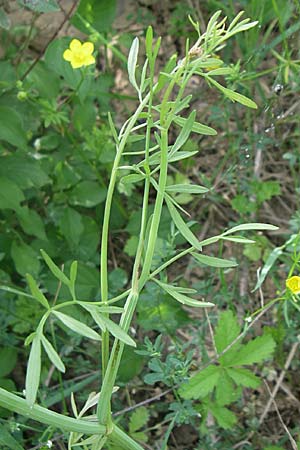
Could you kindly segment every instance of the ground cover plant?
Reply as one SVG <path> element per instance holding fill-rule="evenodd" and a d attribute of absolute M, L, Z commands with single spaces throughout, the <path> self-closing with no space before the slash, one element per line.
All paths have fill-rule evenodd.
<path fill-rule="evenodd" d="M 9 4 L 0 9 L 3 49 L 0 83 L 1 283 L 0 448 L 163 449 L 209 449 L 213 448 L 278 449 L 299 448 L 297 361 L 299 318 L 299 150 L 294 148 L 299 134 L 297 102 L 293 99 L 299 88 L 298 50 L 294 40 L 299 28 L 299 7 L 293 1 L 208 2 L 203 10 L 200 2 L 178 2 L 162 6 L 156 1 L 125 13 L 133 28 L 119 25 L 119 35 L 115 28 L 116 2 L 75 1 L 66 12 L 64 4 L 53 1 L 18 2 L 18 10 L 31 13 L 29 27 L 13 23 Z M 62 9 L 63 20 L 38 52 L 32 50 L 39 19 Z M 63 37 L 57 35 L 64 25 L 71 23 L 74 28 Z M 279 393 L 287 399 L 288 407 L 278 401 Z M 271 90 L 266 87 L 265 76 L 272 84 Z M 285 174 L 278 174 L 277 163 Z"/>

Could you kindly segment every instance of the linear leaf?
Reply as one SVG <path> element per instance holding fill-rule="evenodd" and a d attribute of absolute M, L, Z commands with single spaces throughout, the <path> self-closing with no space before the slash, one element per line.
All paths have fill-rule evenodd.
<path fill-rule="evenodd" d="M 255 241 L 250 239 L 245 238 L 241 236 L 224 236 L 220 236 L 220 240 L 221 239 L 233 242 L 245 244 L 251 244 L 255 243 Z"/>
<path fill-rule="evenodd" d="M 157 280 L 154 280 L 157 284 L 171 296 L 176 300 L 185 305 L 193 307 L 210 307 L 215 306 L 214 304 L 209 302 L 205 302 L 193 299 L 179 292 L 170 285 L 161 282 Z"/>
<path fill-rule="evenodd" d="M 33 277 L 29 274 L 26 275 L 26 276 L 29 287 L 31 292 L 35 299 L 47 309 L 49 309 L 49 305 L 48 301 L 44 295 L 40 290 L 37 285 L 36 282 Z"/>
<path fill-rule="evenodd" d="M 125 176 L 120 179 L 120 182 L 124 184 L 131 184 L 136 183 L 144 179 L 145 178 L 144 175 L 140 174 L 130 174 Z"/>
<path fill-rule="evenodd" d="M 216 135 L 217 133 L 218 132 L 214 129 L 206 125 L 202 124 L 198 122 L 194 122 L 194 123 L 192 127 L 192 131 L 199 134 L 208 135 Z M 174 119 L 174 122 L 178 125 L 183 127 L 185 123 L 188 119 L 178 116 L 177 115 Z"/>
<path fill-rule="evenodd" d="M 138 54 L 139 48 L 139 40 L 136 36 L 133 41 L 129 52 L 128 61 L 128 69 L 129 81 L 138 92 L 138 87 L 136 81 L 135 74 L 137 63 Z"/>
<path fill-rule="evenodd" d="M 9 286 L 0 285 L 0 290 L 4 290 L 4 291 L 18 295 L 19 295 L 30 298 L 34 299 L 34 296 L 27 293 L 18 289 L 13 288 Z"/>
<path fill-rule="evenodd" d="M 195 121 L 196 114 L 195 110 L 190 113 L 190 114 L 183 124 L 182 128 L 171 150 L 170 155 L 172 155 L 182 147 L 188 139 L 190 134 L 192 130 L 193 125 Z"/>
<path fill-rule="evenodd" d="M 266 230 L 273 231 L 278 229 L 278 227 L 270 224 L 258 223 L 246 223 L 248 224 L 244 224 L 238 225 L 228 230 L 222 234 L 223 237 L 229 234 L 231 234 L 239 231 L 254 230 Z"/>
<path fill-rule="evenodd" d="M 65 373 L 65 367 L 60 357 L 52 345 L 45 336 L 42 336 L 41 338 L 43 346 L 50 360 L 55 367 L 60 371 L 64 373 Z"/>
<path fill-rule="evenodd" d="M 166 200 L 167 205 L 171 216 L 178 230 L 192 246 L 196 248 L 201 251 L 202 247 L 195 235 L 192 232 L 186 224 L 172 203 L 168 200 Z"/>
<path fill-rule="evenodd" d="M 84 302 L 80 302 L 80 305 L 90 313 L 92 317 L 95 322 L 104 333 L 106 330 L 106 325 L 104 321 L 103 320 L 103 316 L 99 313 L 98 308 L 92 305 L 86 304 Z"/>
<path fill-rule="evenodd" d="M 40 250 L 40 251 L 44 260 L 55 277 L 61 281 L 63 283 L 69 287 L 70 286 L 70 282 L 68 278 L 66 276 L 53 261 L 43 249 Z"/>
<path fill-rule="evenodd" d="M 25 450 L 15 439 L 4 426 L 5 425 L 0 424 L 0 445 L 3 445 L 3 449 L 23 450 Z M 1 8 L 0 10 L 0 20 L 1 18 Z"/>
<path fill-rule="evenodd" d="M 192 253 L 192 256 L 199 262 L 208 266 L 221 268 L 225 268 L 236 267 L 238 264 L 234 261 L 218 258 L 202 254 L 194 253 Z"/>
<path fill-rule="evenodd" d="M 229 89 L 223 86 L 215 80 L 214 79 L 207 76 L 207 77 L 211 83 L 215 86 L 227 97 L 233 101 L 237 101 L 239 103 L 244 105 L 245 106 L 255 109 L 257 109 L 257 107 L 256 103 L 247 97 L 243 95 Z"/>
<path fill-rule="evenodd" d="M 27 368 L 25 386 L 26 400 L 29 406 L 33 406 L 35 402 L 37 394 L 40 379 L 41 365 L 41 339 L 39 334 L 36 334 L 32 342 L 28 363 Z"/>
<path fill-rule="evenodd" d="M 266 261 L 264 266 L 259 273 L 256 285 L 252 292 L 253 292 L 260 288 L 270 270 L 274 264 L 275 262 L 283 252 L 282 248 L 278 247 L 277 247 L 270 253 Z"/>
<path fill-rule="evenodd" d="M 203 194 L 209 192 L 209 189 L 205 187 L 197 185 L 187 184 L 177 184 L 175 185 L 170 185 L 166 187 L 166 191 L 169 192 L 183 193 L 198 194 Z"/>
<path fill-rule="evenodd" d="M 108 318 L 104 316 L 102 316 L 102 318 L 105 323 L 106 327 L 111 334 L 118 339 L 126 344 L 130 346 L 136 347 L 136 343 L 135 342 L 121 327 L 114 322 Z"/>
<path fill-rule="evenodd" d="M 53 314 L 63 323 L 70 329 L 76 333 L 82 335 L 91 339 L 99 341 L 101 340 L 101 336 L 92 329 L 83 323 L 65 314 L 61 313 L 57 311 L 53 311 Z"/>

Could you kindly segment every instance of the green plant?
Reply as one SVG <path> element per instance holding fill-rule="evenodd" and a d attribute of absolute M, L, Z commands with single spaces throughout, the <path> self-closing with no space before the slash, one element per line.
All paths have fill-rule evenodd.
<path fill-rule="evenodd" d="M 191 184 L 179 184 L 167 185 L 168 165 L 191 156 L 193 152 L 181 150 L 192 132 L 204 135 L 216 135 L 216 130 L 196 121 L 196 111 L 192 111 L 187 118 L 180 115 L 189 105 L 191 95 L 184 96 L 185 90 L 192 76 L 199 75 L 212 87 L 216 87 L 227 99 L 255 109 L 255 102 L 220 83 L 215 78 L 231 74 L 233 69 L 224 65 L 222 60 L 213 56 L 224 44 L 227 39 L 240 32 L 250 29 L 256 24 L 248 19 L 240 20 L 242 14 L 238 14 L 226 29 L 224 18 L 219 21 L 221 12 L 217 11 L 210 20 L 205 33 L 201 34 L 199 24 L 191 20 L 198 34 L 198 41 L 190 48 L 188 41 L 183 59 L 177 62 L 173 55 L 155 82 L 155 64 L 161 43 L 160 38 L 154 43 L 152 27 L 147 29 L 145 47 L 146 58 L 141 70 L 137 72 L 139 45 L 139 40 L 135 37 L 130 50 L 128 60 L 129 80 L 138 93 L 139 104 L 136 110 L 117 133 L 110 114 L 108 117 L 111 133 L 115 142 L 116 151 L 112 167 L 103 215 L 101 250 L 101 300 L 88 302 L 89 295 L 82 294 L 76 284 L 78 263 L 73 261 L 64 273 L 52 260 L 50 251 L 42 251 L 42 257 L 58 283 L 62 287 L 59 302 L 48 300 L 35 280 L 40 270 L 40 266 L 28 245 L 21 241 L 11 249 L 19 274 L 24 276 L 30 259 L 34 277 L 26 275 L 31 294 L 26 294 L 28 298 L 37 300 L 43 308 L 44 312 L 35 331 L 27 337 L 26 344 L 31 346 L 26 378 L 26 400 L 0 389 L 0 405 L 39 421 L 70 432 L 69 446 L 81 445 L 99 449 L 111 444 L 126 449 L 139 449 L 143 448 L 129 435 L 123 432 L 111 418 L 111 400 L 125 344 L 135 346 L 133 339 L 127 334 L 142 291 L 150 280 L 178 303 L 192 307 L 213 307 L 212 303 L 192 298 L 195 290 L 169 283 L 166 270 L 172 263 L 189 254 L 202 263 L 214 267 L 235 267 L 235 262 L 204 254 L 203 249 L 213 243 L 227 241 L 245 244 L 250 241 L 240 234 L 248 230 L 275 230 L 273 225 L 254 223 L 237 225 L 218 235 L 199 241 L 179 211 L 186 213 L 174 198 L 174 193 L 203 194 L 208 188 Z M 66 329 L 96 341 L 102 341 L 102 383 L 100 393 L 90 397 L 82 410 L 78 412 L 75 399 L 71 399 L 75 419 L 51 411 L 35 404 L 40 380 L 42 346 L 52 363 L 59 371 L 64 372 L 65 366 L 58 352 L 46 336 L 49 331 L 49 319 Z M 115 188 L 123 170 L 133 172 L 121 178 L 121 183 L 144 183 L 142 212 L 139 233 L 129 289 L 111 297 L 108 282 L 108 239 Z M 69 99 L 87 100 L 93 81 L 89 73 L 82 79 L 61 61 L 58 65 L 53 62 L 62 55 L 66 40 L 57 40 L 47 50 L 46 59 L 53 68 L 68 81 L 72 92 L 62 104 L 67 112 Z M 164 202 L 177 232 L 190 246 L 157 265 L 153 264 Z M 83 220 L 75 208 L 70 207 L 66 210 L 62 207 L 53 211 L 61 233 L 66 239 L 66 247 L 75 252 L 80 238 L 84 233 Z M 92 179 L 87 182 L 81 177 L 80 187 L 76 186 L 72 191 L 74 204 L 89 207 L 101 203 L 94 180 L 96 176 L 93 165 L 90 160 Z M 64 114 L 56 114 L 59 109 L 58 103 L 37 101 L 37 105 L 43 116 L 46 125 L 61 128 L 67 121 Z M 15 209 L 19 210 L 24 199 L 20 190 L 8 182 L 5 188 L 12 193 Z M 138 154 L 141 159 L 131 161 L 131 157 L 136 158 L 137 151 L 130 154 L 130 140 L 143 140 L 143 148 Z M 166 447 L 168 436 L 176 420 L 183 420 L 184 414 L 174 405 L 175 414 L 163 443 Z M 174 144 L 168 142 L 171 125 L 180 130 Z M 86 411 L 97 404 L 97 415 L 85 419 Z M 151 187 L 156 194 L 153 212 L 149 208 Z M 84 195 L 94 187 L 94 203 L 89 203 Z M 120 313 L 121 317 L 118 325 L 110 319 L 109 314 Z M 168 358 L 167 367 L 169 373 L 178 362 Z M 67 179 L 75 180 L 77 175 L 66 167 Z M 93 322 L 101 331 L 101 335 L 84 322 Z M 73 317 L 78 311 L 85 312 L 81 321 Z M 129 432 L 134 436 L 139 427 L 133 424 Z M 111 306 L 122 299 L 126 299 L 122 307 Z M 88 112 L 92 115 L 93 99 L 89 100 Z M 5 138 L 15 144 L 15 136 L 8 134 Z M 182 382 L 183 378 L 176 373 L 173 382 Z M 181 410 L 188 409 L 191 416 L 190 403 L 184 403 Z M 3 195 L 4 209 L 9 209 L 9 204 Z M 110 335 L 114 336 L 114 343 L 110 349 Z M 21 133 L 16 137 L 23 142 L 25 136 Z M 123 156 L 128 157 L 128 162 L 124 165 Z M 100 192 L 104 189 L 100 180 Z M 27 261 L 21 261 L 27 253 Z M 58 171 L 63 170 L 58 162 Z M 79 156 L 85 161 L 85 154 Z"/>

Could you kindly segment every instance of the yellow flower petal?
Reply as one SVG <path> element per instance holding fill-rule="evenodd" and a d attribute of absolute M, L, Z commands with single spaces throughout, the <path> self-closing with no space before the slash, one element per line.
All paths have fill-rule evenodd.
<path fill-rule="evenodd" d="M 91 56 L 86 57 L 84 65 L 86 65 L 84 66 L 90 65 L 95 63 L 95 57 L 91 55 Z"/>
<path fill-rule="evenodd" d="M 70 49 L 68 49 L 64 51 L 63 56 L 64 59 L 69 62 L 73 59 L 73 54 Z"/>
<path fill-rule="evenodd" d="M 70 61 L 71 63 L 71 65 L 73 69 L 76 69 L 81 67 L 85 64 L 81 63 L 83 62 L 75 58 L 74 58 Z"/>
<path fill-rule="evenodd" d="M 82 46 L 82 51 L 87 55 L 91 55 L 93 53 L 94 49 L 94 44 L 90 42 L 85 42 Z"/>
<path fill-rule="evenodd" d="M 73 39 L 70 44 L 70 49 L 72 52 L 76 52 L 80 51 L 82 46 L 81 42 L 77 39 Z"/>
<path fill-rule="evenodd" d="M 299 294 L 300 292 L 300 276 L 292 276 L 286 280 L 286 286 L 291 292 L 295 294 Z"/>

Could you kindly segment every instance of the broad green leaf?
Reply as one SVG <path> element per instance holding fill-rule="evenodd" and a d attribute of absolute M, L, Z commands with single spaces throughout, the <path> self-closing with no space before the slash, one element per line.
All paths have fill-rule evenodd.
<path fill-rule="evenodd" d="M 179 389 L 179 393 L 183 398 L 188 399 L 196 399 L 205 398 L 208 394 L 212 392 L 216 386 L 219 380 L 221 374 L 222 368 L 212 365 L 211 365 L 194 376 L 186 383 L 181 385 Z"/>
<path fill-rule="evenodd" d="M 91 30 L 81 22 L 77 16 L 79 15 L 89 24 L 99 32 L 101 33 L 110 31 L 113 22 L 116 14 L 117 8 L 116 0 L 80 0 L 79 5 L 72 19 L 71 18 L 71 23 L 75 26 L 81 31 L 87 34 L 91 34 Z"/>
<path fill-rule="evenodd" d="M 261 362 L 271 357 L 276 345 L 275 342 L 271 336 L 267 334 L 265 334 L 250 341 L 246 344 L 242 346 L 242 348 L 233 354 L 227 364 L 229 367 L 235 366 L 248 365 Z"/>
<path fill-rule="evenodd" d="M 25 386 L 26 400 L 30 406 L 33 406 L 35 402 L 37 394 L 40 379 L 41 365 L 41 340 L 40 335 L 36 334 L 35 335 L 32 342 L 31 347 L 27 368 Z"/>
<path fill-rule="evenodd" d="M 107 190 L 94 181 L 82 181 L 75 186 L 72 190 L 69 198 L 70 204 L 82 206 L 87 208 L 91 208 L 105 201 Z"/>
<path fill-rule="evenodd" d="M 209 409 L 216 420 L 219 426 L 220 426 L 225 429 L 231 429 L 236 424 L 237 420 L 237 418 L 233 412 L 232 412 L 227 408 L 223 406 L 221 406 L 215 403 L 210 403 L 209 405 Z"/>
<path fill-rule="evenodd" d="M 38 259 L 38 255 L 36 253 L 33 248 L 23 242 L 13 241 L 11 248 L 11 255 L 13 260 L 15 264 L 15 268 L 20 275 L 24 276 L 28 273 L 30 273 L 37 277 L 40 269 L 40 263 Z"/>
<path fill-rule="evenodd" d="M 40 161 L 27 154 L 25 156 L 23 151 L 17 151 L 12 154 L 6 155 L 0 157 L 0 176 L 8 178 L 13 182 L 21 189 L 26 189 L 30 188 L 35 187 L 39 188 L 44 185 L 50 183 L 50 179 L 44 171 L 42 170 Z"/>
<path fill-rule="evenodd" d="M 13 109 L 9 107 L 5 106 L 0 106 L 0 139 L 19 148 L 23 150 L 25 148 L 27 141 L 26 134 L 23 127 L 23 123 L 20 115 Z"/>
<path fill-rule="evenodd" d="M 11 209 L 17 211 L 20 207 L 20 202 L 25 199 L 24 195 L 22 191 L 16 184 L 7 178 L 0 176 L 0 209 Z M 2 164 L 5 163 L 2 159 Z"/>
<path fill-rule="evenodd" d="M 241 368 L 227 368 L 226 370 L 228 374 L 233 380 L 236 384 L 240 386 L 247 387 L 255 389 L 261 384 L 261 382 L 260 378 L 256 376 L 251 372 L 247 369 Z"/>
<path fill-rule="evenodd" d="M 174 185 L 169 185 L 166 187 L 166 191 L 169 192 L 174 193 L 179 193 L 198 194 L 203 194 L 209 192 L 209 189 L 199 185 L 185 184 L 176 184 Z"/>
<path fill-rule="evenodd" d="M 175 224 L 177 229 L 190 244 L 197 249 L 201 251 L 202 247 L 195 235 L 192 232 L 182 218 L 173 204 L 168 200 L 166 200 L 166 201 L 171 217 Z"/>
<path fill-rule="evenodd" d="M 236 317 L 232 311 L 228 310 L 221 313 L 215 332 L 215 343 L 218 353 L 220 353 L 237 338 L 241 330 Z"/>
<path fill-rule="evenodd" d="M 231 403 L 236 400 L 237 395 L 236 394 L 236 390 L 234 384 L 232 380 L 228 375 L 226 371 L 227 370 L 223 370 L 220 375 L 220 377 L 216 386 L 215 397 L 218 404 L 223 406 Z"/>
<path fill-rule="evenodd" d="M 258 223 L 246 223 L 248 224 L 244 224 L 238 225 L 226 231 L 222 234 L 223 237 L 229 234 L 231 234 L 239 231 L 256 230 L 266 230 L 273 231 L 278 229 L 278 227 L 270 224 Z"/>
<path fill-rule="evenodd" d="M 10 28 L 11 23 L 10 19 L 1 6 L 0 8 L 0 28 L 3 28 L 7 30 Z"/>
<path fill-rule="evenodd" d="M 10 374 L 15 367 L 17 362 L 17 353 L 18 353 L 16 348 L 6 346 L 8 347 L 0 348 L 0 378 L 2 378 Z"/>
<path fill-rule="evenodd" d="M 217 131 L 210 127 L 206 125 L 204 125 L 198 122 L 194 122 L 194 123 L 191 130 L 192 131 L 199 134 L 208 135 L 216 135 L 217 133 Z M 185 124 L 188 119 L 186 119 L 182 117 L 177 116 L 174 118 L 174 122 L 178 125 L 182 127 L 184 127 Z"/>
<path fill-rule="evenodd" d="M 176 300 L 185 305 L 193 307 L 210 307 L 215 306 L 213 303 L 196 300 L 185 295 L 179 292 L 175 289 L 173 289 L 173 286 L 163 283 L 157 280 L 154 281 L 171 296 Z"/>
<path fill-rule="evenodd" d="M 60 371 L 64 373 L 65 373 L 65 367 L 60 357 L 52 345 L 47 339 L 45 336 L 42 336 L 42 343 L 45 350 L 50 360 L 55 367 Z"/>
<path fill-rule="evenodd" d="M 47 237 L 45 231 L 44 223 L 42 219 L 38 213 L 34 209 L 30 209 L 26 206 L 17 209 L 16 212 L 22 228 L 27 235 L 35 236 L 42 240 L 46 241 Z"/>
<path fill-rule="evenodd" d="M 126 344 L 133 347 L 137 347 L 135 342 L 121 327 L 111 320 L 105 316 L 102 316 L 102 319 L 104 322 L 108 331 L 115 337 Z"/>
<path fill-rule="evenodd" d="M 4 426 L 5 425 L 0 424 L 0 445 L 3 445 L 3 449 L 20 450 L 25 450 L 18 442 L 8 431 Z"/>
<path fill-rule="evenodd" d="M 23 6 L 28 8 L 36 12 L 41 13 L 46 13 L 53 12 L 61 10 L 60 9 L 59 5 L 56 0 L 19 0 L 19 3 Z"/>
<path fill-rule="evenodd" d="M 133 41 L 129 52 L 128 59 L 128 66 L 127 64 L 129 79 L 130 83 L 132 84 L 134 88 L 138 91 L 139 89 L 136 82 L 135 74 L 139 49 L 139 40 L 136 36 Z"/>
<path fill-rule="evenodd" d="M 67 315 L 57 311 L 53 311 L 53 313 L 63 324 L 76 333 L 82 335 L 91 339 L 99 341 L 101 340 L 101 336 L 92 329 L 83 323 Z"/>
<path fill-rule="evenodd" d="M 41 249 L 40 251 L 42 255 L 43 258 L 51 271 L 56 278 L 69 287 L 70 286 L 70 282 L 68 278 L 66 276 L 53 261 L 47 254 L 44 250 Z"/>
<path fill-rule="evenodd" d="M 32 294 L 37 301 L 43 306 L 47 309 L 49 309 L 49 305 L 48 301 L 44 295 L 40 290 L 38 287 L 36 282 L 33 277 L 29 274 L 26 275 L 26 276 L 29 287 Z"/>
<path fill-rule="evenodd" d="M 80 237 L 84 229 L 81 216 L 75 209 L 68 207 L 64 211 L 59 224 L 61 232 L 67 241 L 71 249 L 76 247 L 79 243 Z"/>
<path fill-rule="evenodd" d="M 199 262 L 202 264 L 213 267 L 221 268 L 225 268 L 236 267 L 238 264 L 234 261 L 223 259 L 196 253 L 192 252 L 192 256 Z"/>
<path fill-rule="evenodd" d="M 173 155 L 183 146 L 189 137 L 192 130 L 192 128 L 194 124 L 196 116 L 196 112 L 195 110 L 190 113 L 190 114 L 188 118 L 184 121 L 182 128 L 174 144 L 171 149 L 170 156 Z"/>

